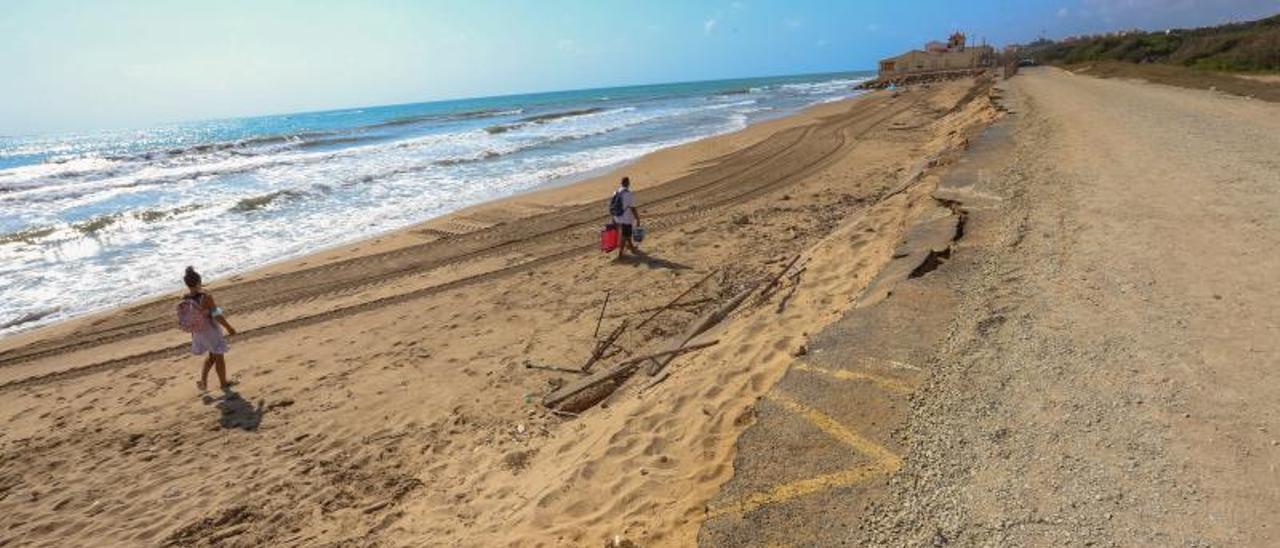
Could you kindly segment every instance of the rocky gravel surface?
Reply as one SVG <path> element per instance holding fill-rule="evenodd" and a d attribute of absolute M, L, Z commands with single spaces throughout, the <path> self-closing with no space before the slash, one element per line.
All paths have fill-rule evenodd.
<path fill-rule="evenodd" d="M 896 439 L 906 450 L 905 465 L 848 540 L 853 545 L 1273 546 L 1280 542 L 1273 510 L 1280 507 L 1280 447 L 1280 382 L 1275 381 L 1280 292 L 1274 281 L 1280 262 L 1269 250 L 1280 241 L 1280 161 L 1280 108 L 1261 102 L 1135 82 L 1096 79 L 1038 68 L 1004 83 L 1016 138 L 1007 161 L 993 166 L 978 190 L 1005 198 L 997 209 L 973 214 L 951 261 L 939 272 L 962 297 L 955 321 L 926 368 L 932 375 L 912 397 L 910 417 Z"/>

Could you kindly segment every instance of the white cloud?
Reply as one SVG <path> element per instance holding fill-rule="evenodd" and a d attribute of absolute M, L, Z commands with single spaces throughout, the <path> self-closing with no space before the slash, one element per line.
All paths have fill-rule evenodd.
<path fill-rule="evenodd" d="M 866 25 L 866 30 L 869 32 L 878 32 L 880 29 L 880 25 L 874 23 Z"/>
<path fill-rule="evenodd" d="M 712 34 L 716 28 L 717 22 L 716 18 L 711 18 L 706 21 L 703 26 L 704 28 L 704 33 L 708 35 Z"/>
<path fill-rule="evenodd" d="M 1064 19 L 1068 17 L 1070 13 L 1068 7 L 1061 7 L 1057 12 L 1056 16 L 1060 19 Z"/>
<path fill-rule="evenodd" d="M 735 1 L 730 4 L 730 7 L 736 10 L 742 10 L 746 8 L 746 6 L 743 2 L 739 1 Z"/>
<path fill-rule="evenodd" d="M 803 20 L 799 18 L 793 17 L 788 17 L 783 19 L 783 24 L 786 28 L 791 29 L 799 29 L 803 24 Z"/>

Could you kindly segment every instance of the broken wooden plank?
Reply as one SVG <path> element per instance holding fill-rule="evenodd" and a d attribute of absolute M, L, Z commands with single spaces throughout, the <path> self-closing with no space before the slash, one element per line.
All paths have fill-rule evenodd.
<path fill-rule="evenodd" d="M 651 359 L 672 356 L 692 351 L 698 350 L 718 344 L 718 339 L 704 342 L 692 344 L 678 348 L 650 354 L 629 359 L 619 363 L 616 367 L 622 366 L 635 365 Z"/>
<path fill-rule="evenodd" d="M 603 383 L 630 375 L 642 363 L 648 360 L 663 357 L 672 356 L 698 350 L 717 344 L 718 340 L 705 342 L 629 359 L 619 363 L 610 369 L 595 374 L 590 377 L 573 382 L 558 389 L 544 397 L 543 405 L 552 408 L 583 391 Z"/>
<path fill-rule="evenodd" d="M 751 285 L 712 312 L 704 316 L 694 323 L 669 346 L 674 349 L 683 347 L 689 343 L 692 339 L 701 334 L 725 319 L 729 314 L 739 306 L 760 286 L 759 282 Z M 671 357 L 661 359 L 655 358 L 649 366 L 647 373 L 651 376 L 655 375 L 660 371 L 670 362 Z"/>

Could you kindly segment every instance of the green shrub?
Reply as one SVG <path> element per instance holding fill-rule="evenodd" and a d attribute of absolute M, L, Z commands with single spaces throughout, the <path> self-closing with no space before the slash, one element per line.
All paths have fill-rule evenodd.
<path fill-rule="evenodd" d="M 1280 14 L 1257 21 L 1186 30 L 1173 30 L 1166 32 L 1137 32 L 1120 35 L 1095 36 L 1068 42 L 1054 42 L 1038 41 L 1027 49 L 1030 55 L 1042 63 L 1072 64 L 1103 61 L 1120 61 L 1132 63 L 1165 63 L 1211 70 L 1230 71 L 1280 71 Z"/>

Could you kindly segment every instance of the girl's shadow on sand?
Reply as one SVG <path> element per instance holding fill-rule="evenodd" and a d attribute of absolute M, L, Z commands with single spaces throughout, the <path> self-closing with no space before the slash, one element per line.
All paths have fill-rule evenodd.
<path fill-rule="evenodd" d="M 224 390 L 223 396 L 219 398 L 208 395 L 203 396 L 203 401 L 206 405 L 213 404 L 221 411 L 219 422 L 222 428 L 228 429 L 238 428 L 247 431 L 256 431 L 268 409 L 265 405 L 265 401 L 259 401 L 256 408 L 238 393 L 229 388 Z"/>

